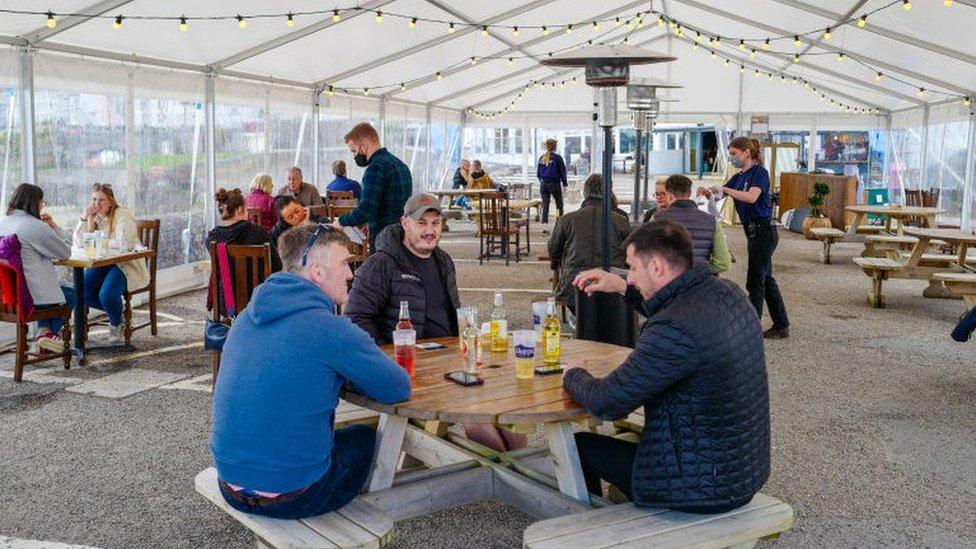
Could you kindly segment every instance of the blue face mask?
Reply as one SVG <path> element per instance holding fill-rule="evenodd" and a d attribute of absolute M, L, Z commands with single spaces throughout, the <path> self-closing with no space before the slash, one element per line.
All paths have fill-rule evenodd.
<path fill-rule="evenodd" d="M 739 157 L 730 156 L 730 163 L 736 168 L 737 168 L 741 169 L 744 165 L 744 161 L 738 158 Z"/>

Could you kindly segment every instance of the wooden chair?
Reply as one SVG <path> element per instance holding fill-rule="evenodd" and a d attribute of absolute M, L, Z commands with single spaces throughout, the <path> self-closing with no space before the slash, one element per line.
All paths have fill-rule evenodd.
<path fill-rule="evenodd" d="M 258 246 L 242 245 L 227 245 L 227 252 L 236 310 L 238 316 L 247 305 L 255 288 L 271 275 L 271 251 L 269 243 Z M 216 248 L 217 244 L 212 242 L 209 246 L 211 265 L 211 273 L 209 289 L 209 302 L 212 306 L 212 320 L 230 326 L 235 318 L 226 314 L 223 305 L 222 293 Z M 213 359 L 213 384 L 215 384 L 220 365 L 221 352 L 215 352 Z"/>
<path fill-rule="evenodd" d="M 137 220 L 137 229 L 140 242 L 144 247 L 152 250 L 154 254 L 146 260 L 150 278 L 149 282 L 145 287 L 130 291 L 124 292 L 123 331 L 125 344 L 129 346 L 133 332 L 150 326 L 152 336 L 158 336 L 157 315 L 157 301 L 156 297 L 157 283 L 157 263 L 160 229 L 160 219 L 151 219 L 149 220 Z M 133 325 L 132 318 L 132 307 L 131 302 L 133 294 L 149 293 L 149 321 L 138 325 Z M 108 326 L 108 320 L 90 321 L 88 326 Z"/>
<path fill-rule="evenodd" d="M 247 207 L 247 217 L 248 221 L 258 226 L 262 226 L 263 220 L 263 210 L 260 208 L 253 208 Z"/>
<path fill-rule="evenodd" d="M 517 212 L 513 212 L 510 216 L 511 225 L 520 229 L 524 228 L 525 232 L 524 248 L 518 251 L 527 255 L 531 255 L 531 239 L 530 230 L 531 208 L 529 207 Z M 507 193 L 510 200 L 531 201 L 532 197 L 532 183 L 513 183 L 507 186 Z"/>
<path fill-rule="evenodd" d="M 516 261 L 520 261 L 520 228 L 510 224 L 510 211 L 508 194 L 499 192 L 478 193 L 479 211 L 479 246 L 480 250 L 479 259 L 479 264 L 483 264 L 483 260 L 493 257 L 505 257 L 506 265 L 509 265 L 511 254 L 510 244 L 513 238 L 515 242 Z M 496 256 L 492 252 L 496 248 L 500 251 Z"/>
<path fill-rule="evenodd" d="M 913 207 L 937 207 L 940 195 L 940 188 L 932 188 L 926 191 L 919 189 L 905 189 L 906 206 Z M 923 216 L 912 216 L 906 220 L 905 225 L 921 227 L 928 227 L 927 219 Z"/>
<path fill-rule="evenodd" d="M 310 216 L 314 216 L 320 218 L 328 218 L 330 217 L 328 205 L 324 204 L 320 205 L 308 206 Z"/>
<path fill-rule="evenodd" d="M 354 191 L 328 191 L 326 197 L 326 201 L 339 200 L 356 200 Z"/>
<path fill-rule="evenodd" d="M 333 191 L 328 193 L 326 204 L 328 211 L 327 215 L 334 219 L 354 209 L 358 206 L 358 199 L 354 198 L 353 191 Z M 342 197 L 333 197 L 332 194 L 342 194 Z"/>
<path fill-rule="evenodd" d="M 59 358 L 63 360 L 65 370 L 69 369 L 72 355 L 70 345 L 71 332 L 70 327 L 71 307 L 65 305 L 34 310 L 29 316 L 24 313 L 20 299 L 22 291 L 22 280 L 17 269 L 5 261 L 0 260 L 0 321 L 16 323 L 16 345 L 1 351 L 0 355 L 11 353 L 15 353 L 14 382 L 22 381 L 24 366 Z M 61 317 L 65 322 L 60 333 L 63 343 L 63 351 L 59 353 L 29 352 L 27 339 L 29 323 Z"/>

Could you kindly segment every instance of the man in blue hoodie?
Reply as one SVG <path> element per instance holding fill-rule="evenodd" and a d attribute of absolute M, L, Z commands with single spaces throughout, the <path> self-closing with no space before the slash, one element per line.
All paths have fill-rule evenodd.
<path fill-rule="evenodd" d="M 371 470 L 376 435 L 374 429 L 359 425 L 333 430 L 334 415 L 342 385 L 350 386 L 372 399 L 384 403 L 402 402 L 410 397 L 411 387 L 408 374 L 375 345 L 372 338 L 346 318 L 334 315 L 335 305 L 345 301 L 350 274 L 348 239 L 342 231 L 322 224 L 296 227 L 285 232 L 278 241 L 284 271 L 273 275 L 256 289 L 249 304 L 236 319 L 227 336 L 214 395 L 211 448 L 224 500 L 238 510 L 277 518 L 294 519 L 326 513 L 342 507 L 362 491 Z"/>

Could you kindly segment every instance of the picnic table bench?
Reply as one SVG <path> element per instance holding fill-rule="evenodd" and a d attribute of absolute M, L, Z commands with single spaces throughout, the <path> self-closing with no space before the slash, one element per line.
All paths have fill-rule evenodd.
<path fill-rule="evenodd" d="M 951 293 L 961 296 L 968 310 L 976 306 L 976 273 L 946 272 L 940 272 L 933 275 L 934 279 L 942 282 Z"/>
<path fill-rule="evenodd" d="M 708 515 L 685 513 L 666 509 L 640 508 L 628 503 L 539 521 L 529 526 L 523 534 L 523 546 L 527 549 L 554 549 L 567 547 L 585 547 L 589 549 L 616 547 L 636 547 L 645 548 L 660 547 L 739 548 L 752 547 L 759 539 L 777 535 L 793 525 L 794 514 L 791 506 L 773 497 L 758 493 L 747 505 L 726 513 Z"/>
<path fill-rule="evenodd" d="M 230 506 L 225 500 L 219 489 L 216 470 L 210 466 L 195 477 L 195 490 L 255 534 L 257 548 L 271 547 L 276 548 L 378 548 L 388 543 L 392 537 L 394 522 L 389 516 L 359 498 L 334 512 L 298 520 L 278 519 L 241 512 Z"/>
<path fill-rule="evenodd" d="M 810 233 L 818 240 L 820 240 L 823 246 L 820 257 L 823 264 L 830 264 L 830 254 L 831 246 L 836 242 L 843 240 L 847 235 L 847 233 L 838 229 L 830 227 L 820 227 L 810 229 Z"/>

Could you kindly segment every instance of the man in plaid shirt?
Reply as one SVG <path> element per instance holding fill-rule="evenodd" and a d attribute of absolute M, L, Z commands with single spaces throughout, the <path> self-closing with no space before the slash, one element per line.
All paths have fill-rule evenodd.
<path fill-rule="evenodd" d="M 356 125 L 346 134 L 344 139 L 358 166 L 366 168 L 362 181 L 362 193 L 357 208 L 339 217 L 338 224 L 342 226 L 357 226 L 368 223 L 369 231 L 369 253 L 373 253 L 376 237 L 386 226 L 399 223 L 402 215 L 405 203 L 412 193 L 412 177 L 408 166 L 380 145 L 378 133 L 372 125 L 364 122 Z"/>

